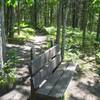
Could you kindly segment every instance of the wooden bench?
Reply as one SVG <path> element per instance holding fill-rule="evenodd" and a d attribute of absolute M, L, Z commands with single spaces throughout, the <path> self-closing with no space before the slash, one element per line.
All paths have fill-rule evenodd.
<path fill-rule="evenodd" d="M 74 71 L 76 66 L 73 64 L 69 64 L 69 65 L 67 64 L 66 66 L 62 67 L 61 62 L 61 53 L 59 49 L 58 45 L 56 45 L 52 47 L 46 51 L 42 54 L 37 57 L 33 60 L 32 59 L 31 74 L 31 100 L 66 100 L 61 98 L 65 98 L 65 94 L 69 83 L 72 77 L 73 71 Z"/>

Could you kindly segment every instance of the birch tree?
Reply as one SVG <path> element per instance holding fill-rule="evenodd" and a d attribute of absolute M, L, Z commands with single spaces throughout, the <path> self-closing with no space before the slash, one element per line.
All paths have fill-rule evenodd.
<path fill-rule="evenodd" d="M 4 26 L 4 11 L 3 13 L 4 9 L 3 4 L 4 4 L 4 0 L 1 0 L 0 3 L 0 69 L 3 65 L 3 61 L 5 60 L 5 39 Z"/>

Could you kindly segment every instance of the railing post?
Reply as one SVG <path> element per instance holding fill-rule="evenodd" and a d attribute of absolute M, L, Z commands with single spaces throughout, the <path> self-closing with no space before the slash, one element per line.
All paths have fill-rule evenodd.
<path fill-rule="evenodd" d="M 35 50 L 34 45 L 31 49 L 31 60 L 33 60 L 35 56 Z"/>
<path fill-rule="evenodd" d="M 53 38 L 50 38 L 50 47 L 53 47 L 54 46 L 54 42 Z"/>
<path fill-rule="evenodd" d="M 35 57 L 35 50 L 34 46 L 30 48 L 32 49 L 30 51 L 31 63 L 30 67 L 31 66 L 30 68 L 29 66 L 29 71 L 31 76 L 30 80 L 31 84 L 31 91 L 30 100 L 32 100 L 34 97 L 34 90 L 33 85 L 32 74 L 32 62 Z"/>

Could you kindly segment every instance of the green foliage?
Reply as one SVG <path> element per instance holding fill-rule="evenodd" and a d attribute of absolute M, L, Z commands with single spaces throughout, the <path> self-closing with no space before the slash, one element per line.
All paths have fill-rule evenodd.
<path fill-rule="evenodd" d="M 6 5 L 7 6 L 13 5 L 11 6 L 16 7 L 17 3 L 17 0 L 7 0 L 5 1 Z"/>
<path fill-rule="evenodd" d="M 23 39 L 23 42 L 27 41 L 31 39 L 32 39 L 35 34 L 35 31 L 31 28 L 21 28 L 20 33 L 20 35 L 19 35 L 16 33 L 15 32 L 14 38 L 21 39 Z"/>
<path fill-rule="evenodd" d="M 100 77 L 100 64 L 99 66 L 97 66 L 96 72 Z"/>
<path fill-rule="evenodd" d="M 25 0 L 27 4 L 27 5 L 32 6 L 33 2 L 33 0 Z"/>
<path fill-rule="evenodd" d="M 0 87 L 3 86 L 9 85 L 14 83 L 16 79 L 15 75 L 16 69 L 15 68 L 11 68 L 11 66 L 8 66 L 13 62 L 9 62 L 5 63 L 3 67 L 0 71 Z"/>
<path fill-rule="evenodd" d="M 99 51 L 96 55 L 96 61 L 99 65 L 100 63 L 100 53 Z"/>
<path fill-rule="evenodd" d="M 54 35 L 55 37 L 56 33 L 56 28 L 52 26 L 53 27 L 44 27 L 44 28 L 47 32 L 48 34 L 46 35 Z"/>
<path fill-rule="evenodd" d="M 58 0 L 48 0 L 48 5 L 53 6 L 57 4 Z"/>
<path fill-rule="evenodd" d="M 26 23 L 25 22 L 21 22 L 20 25 L 20 34 L 18 34 L 18 30 L 16 26 L 17 26 L 17 24 L 15 25 L 14 30 L 14 38 L 9 39 L 9 41 L 10 43 L 21 44 L 23 45 L 25 42 L 30 40 L 33 39 L 34 35 L 35 37 L 35 30 L 30 26 Z"/>
<path fill-rule="evenodd" d="M 69 26 L 66 30 L 66 38 L 65 42 L 66 46 L 65 44 L 65 49 L 66 51 L 70 51 L 77 54 L 77 52 L 81 52 L 82 48 L 82 44 L 81 46 L 82 42 L 82 31 L 80 31 L 80 30 L 76 28 L 77 29 L 73 29 L 70 27 Z M 93 55 L 95 53 L 95 49 L 94 46 L 96 33 L 94 32 L 90 33 L 88 32 L 87 31 L 86 35 L 85 39 L 86 37 L 85 42 L 86 46 L 85 47 L 84 46 L 85 50 L 86 55 Z"/>
<path fill-rule="evenodd" d="M 99 13 L 100 11 L 100 0 L 93 0 L 92 5 L 94 10 Z"/>
<path fill-rule="evenodd" d="M 11 84 L 15 83 L 16 79 L 16 65 L 18 62 L 17 56 L 15 51 L 14 50 L 10 50 L 12 51 L 9 51 L 7 55 L 9 60 L 7 60 L 7 61 L 4 65 L 0 70 L 0 87 L 4 87 L 8 85 L 9 86 Z"/>
<path fill-rule="evenodd" d="M 66 30 L 66 37 L 65 44 L 66 42 L 65 49 L 67 50 L 71 49 L 70 50 L 72 49 L 77 50 L 79 50 L 80 46 L 81 47 L 80 43 L 81 45 L 82 33 L 79 29 L 73 29 L 70 27 L 69 26 Z"/>
<path fill-rule="evenodd" d="M 7 54 L 7 58 L 9 59 L 7 63 L 10 64 L 8 66 L 16 67 L 16 65 L 18 62 L 18 58 L 16 52 L 16 50 L 14 49 L 12 49 L 8 51 Z"/>

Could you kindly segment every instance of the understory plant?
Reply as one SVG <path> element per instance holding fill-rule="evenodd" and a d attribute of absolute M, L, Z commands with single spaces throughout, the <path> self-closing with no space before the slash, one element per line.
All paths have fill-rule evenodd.
<path fill-rule="evenodd" d="M 100 64 L 100 53 L 99 51 L 96 55 L 96 63 Z"/>
<path fill-rule="evenodd" d="M 9 66 L 13 63 L 11 61 L 7 61 L 7 64 L 6 62 L 0 71 L 0 88 L 1 86 L 4 87 L 8 85 L 10 86 L 11 85 L 15 83 L 16 78 L 15 74 L 16 72 L 16 68 L 15 67 L 11 67 Z"/>
<path fill-rule="evenodd" d="M 9 86 L 7 87 L 12 87 L 16 80 L 16 66 L 18 62 L 18 59 L 15 51 L 14 50 L 10 50 L 7 54 L 7 56 L 8 60 L 6 62 L 0 70 L 0 87 L 2 87 L 3 88 Z"/>

